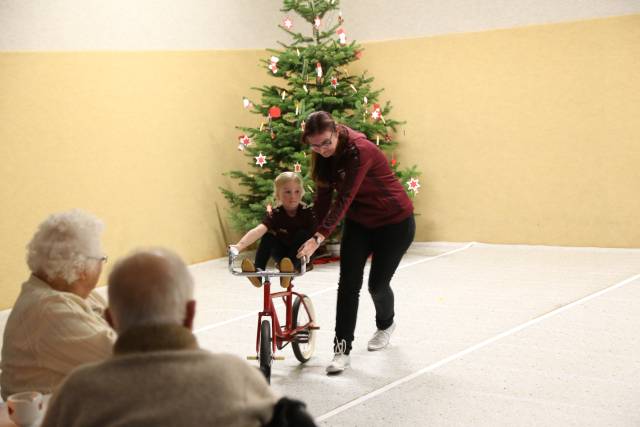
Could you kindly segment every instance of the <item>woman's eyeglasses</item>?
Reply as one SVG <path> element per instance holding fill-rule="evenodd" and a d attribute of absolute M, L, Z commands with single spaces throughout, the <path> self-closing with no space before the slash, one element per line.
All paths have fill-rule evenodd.
<path fill-rule="evenodd" d="M 332 145 L 332 139 L 334 134 L 334 130 L 332 130 L 330 137 L 324 141 L 318 144 L 309 144 L 311 149 L 316 151 L 328 146 Z"/>

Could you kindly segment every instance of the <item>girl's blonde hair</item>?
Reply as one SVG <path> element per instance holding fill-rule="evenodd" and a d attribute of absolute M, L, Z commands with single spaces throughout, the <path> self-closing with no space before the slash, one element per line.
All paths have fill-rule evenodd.
<path fill-rule="evenodd" d="M 300 187 L 301 191 L 301 198 L 304 196 L 305 192 L 302 179 L 299 174 L 292 172 L 283 172 L 276 177 L 274 181 L 274 191 L 273 196 L 276 206 L 276 207 L 282 205 L 278 195 L 279 190 L 287 183 L 292 181 L 296 183 Z"/>

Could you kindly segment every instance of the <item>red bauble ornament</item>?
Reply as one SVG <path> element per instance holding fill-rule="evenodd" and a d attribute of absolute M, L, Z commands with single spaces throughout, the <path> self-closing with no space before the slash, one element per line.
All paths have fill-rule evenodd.
<path fill-rule="evenodd" d="M 281 110 L 280 108 L 276 106 L 272 106 L 269 110 L 269 116 L 272 118 L 280 118 L 281 116 Z"/>

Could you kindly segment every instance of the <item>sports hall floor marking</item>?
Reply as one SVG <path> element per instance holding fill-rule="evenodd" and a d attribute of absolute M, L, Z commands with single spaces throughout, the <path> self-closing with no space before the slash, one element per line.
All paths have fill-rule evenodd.
<path fill-rule="evenodd" d="M 260 310 L 254 310 L 252 312 L 210 325 L 204 326 L 194 330 L 194 334 L 198 334 L 218 327 L 254 316 L 258 314 Z M 397 270 L 403 269 L 418 264 L 434 260 L 439 258 L 445 256 L 468 249 L 476 243 L 474 242 L 470 242 L 463 247 L 452 250 L 433 257 L 429 257 L 424 259 L 405 264 L 399 266 Z M 309 294 L 307 296 L 312 297 L 326 293 L 337 289 L 337 285 Z"/>
<path fill-rule="evenodd" d="M 521 324 L 459 352 L 388 384 L 336 408 L 316 418 L 316 422 L 321 422 L 375 397 L 387 391 L 412 380 L 424 374 L 432 371 L 438 368 L 495 342 L 501 339 L 516 333 L 531 326 L 576 306 L 584 303 L 623 286 L 640 278 L 640 273 L 639 273 L 613 285 L 579 299 L 564 306 Z"/>

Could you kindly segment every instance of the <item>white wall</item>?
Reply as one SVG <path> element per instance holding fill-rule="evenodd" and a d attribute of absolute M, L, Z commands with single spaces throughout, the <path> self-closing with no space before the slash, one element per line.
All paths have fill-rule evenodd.
<path fill-rule="evenodd" d="M 278 39 L 289 40 L 277 26 L 285 15 L 279 11 L 282 4 L 281 0 L 0 0 L 0 51 L 136 50 L 199 50 L 273 47 Z M 342 7 L 348 37 L 362 42 L 368 41 L 464 32 L 640 13 L 640 1 L 635 0 L 342 0 Z"/>

